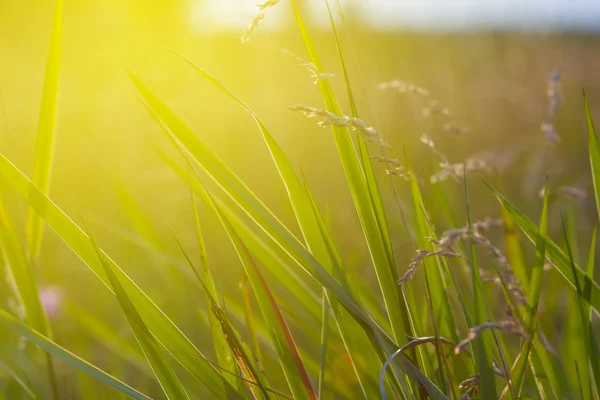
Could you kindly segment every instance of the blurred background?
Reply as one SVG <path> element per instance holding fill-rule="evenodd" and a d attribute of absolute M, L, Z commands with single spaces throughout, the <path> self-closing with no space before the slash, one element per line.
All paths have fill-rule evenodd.
<path fill-rule="evenodd" d="M 364 271 L 364 285 L 377 284 L 331 134 L 289 107 L 300 103 L 322 109 L 322 101 L 313 79 L 298 59 L 280 50 L 308 59 L 289 4 L 285 0 L 268 9 L 264 19 L 245 44 L 240 39 L 259 11 L 255 0 L 83 1 L 64 0 L 63 49 L 55 165 L 50 197 L 77 222 L 83 216 L 106 251 L 206 353 L 212 352 L 199 309 L 205 300 L 201 292 L 170 264 L 183 261 L 169 230 L 170 225 L 190 251 L 196 251 L 189 189 L 160 157 L 162 152 L 176 159 L 177 154 L 141 104 L 126 72 L 131 69 L 226 162 L 293 232 L 298 233 L 285 190 L 253 119 L 169 50 L 177 51 L 214 75 L 249 104 L 265 122 L 297 168 L 305 174 L 322 209 L 327 211 L 334 236 L 350 268 Z M 508 198 L 534 219 L 540 206 L 539 193 L 547 174 L 551 188 L 571 187 L 590 192 L 582 92 L 585 87 L 595 119 L 600 121 L 600 2 L 591 0 L 452 0 L 344 0 L 332 1 L 361 117 L 378 130 L 392 148 L 387 154 L 402 161 L 404 145 L 419 177 L 438 232 L 465 224 L 463 187 L 451 179 L 438 184 L 429 183 L 443 159 L 419 139 L 425 133 L 452 164 L 474 157 L 495 166 L 493 173 L 473 172 L 471 191 L 475 219 L 499 216 L 499 206 L 481 180 L 500 185 Z M 0 151 L 31 177 L 41 93 L 55 2 L 37 0 L 0 1 Z M 112 296 L 51 230 L 47 228 L 37 269 L 40 285 L 58 296 L 53 325 L 57 342 L 102 366 L 119 363 L 96 342 L 66 308 L 74 303 L 128 338 L 130 333 Z M 222 292 L 239 302 L 242 270 L 220 225 L 207 207 L 200 208 L 210 262 Z M 327 72 L 337 75 L 331 81 L 348 114 L 344 83 L 324 1 L 297 1 Z M 378 170 L 402 272 L 412 256 L 401 223 L 400 210 L 383 165 Z M 558 200 L 552 211 L 557 217 L 561 200 L 578 210 L 583 249 L 593 222 L 593 197 Z M 23 229 L 27 208 L 2 181 L 2 189 L 19 228 Z M 398 80 L 427 89 L 429 97 L 377 88 L 380 83 Z M 457 219 L 451 222 L 435 211 L 441 208 L 436 185 L 447 185 L 456 196 L 447 200 Z M 404 211 L 409 211 L 406 181 L 395 177 Z M 449 112 L 427 117 L 423 112 L 433 99 Z M 152 386 L 151 381 L 132 372 L 128 377 Z M 156 258 L 156 245 L 171 259 Z M 554 218 L 554 232 L 559 232 L 561 218 Z M 6 304 L 9 296 L 0 294 Z"/>

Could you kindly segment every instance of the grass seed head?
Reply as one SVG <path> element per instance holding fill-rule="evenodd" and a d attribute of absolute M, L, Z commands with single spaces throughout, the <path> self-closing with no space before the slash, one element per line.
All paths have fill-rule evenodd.
<path fill-rule="evenodd" d="M 455 353 L 458 354 L 468 345 L 481 335 L 484 331 L 494 329 L 499 330 L 516 335 L 527 340 L 529 335 L 524 331 L 518 322 L 512 319 L 495 322 L 489 322 L 470 328 L 467 337 L 460 342 L 455 348 Z"/>
<path fill-rule="evenodd" d="M 561 139 L 553 123 L 545 122 L 540 125 L 540 129 L 546 138 L 551 144 L 555 144 L 560 143 Z"/>
<path fill-rule="evenodd" d="M 413 84 L 398 80 L 391 80 L 393 81 L 385 82 L 381 83 L 376 86 L 378 90 L 383 90 L 392 89 L 396 90 L 400 93 L 405 94 L 413 94 L 426 97 L 429 96 L 429 92 L 426 89 Z"/>

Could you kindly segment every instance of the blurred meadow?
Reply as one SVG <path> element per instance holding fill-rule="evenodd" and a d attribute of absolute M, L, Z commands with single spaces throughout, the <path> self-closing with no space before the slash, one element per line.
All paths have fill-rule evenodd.
<path fill-rule="evenodd" d="M 316 79 L 329 81 L 345 116 L 355 107 L 386 147 L 368 144 L 389 231 L 394 279 L 402 277 L 414 263 L 415 251 L 431 244 L 427 239 L 475 221 L 504 219 L 504 229 L 490 229 L 489 240 L 513 264 L 515 252 L 521 252 L 527 276 L 545 264 L 539 304 L 539 327 L 549 350 L 525 366 L 523 392 L 505 375 L 529 340 L 529 323 L 516 332 L 484 333 L 487 364 L 502 362 L 505 376 L 495 377 L 494 395 L 510 398 L 598 398 L 597 315 L 580 305 L 587 318 L 579 319 L 578 283 L 569 285 L 540 251 L 516 226 L 507 227 L 508 216 L 485 180 L 537 225 L 541 214 L 548 214 L 547 233 L 562 254 L 592 277 L 585 288 L 593 286 L 594 263 L 587 261 L 597 213 L 582 87 L 586 92 L 592 118 L 600 122 L 600 28 L 503 26 L 413 27 L 363 18 L 364 8 L 344 1 L 342 18 L 337 1 L 329 1 L 355 102 L 351 104 L 325 2 L 295 1 L 323 66 L 322 72 L 304 64 L 310 59 L 289 1 L 273 5 L 245 44 L 240 40 L 259 8 L 227 2 L 193 0 L 105 2 L 63 0 L 54 150 L 48 197 L 92 238 L 213 364 L 223 364 L 213 345 L 220 330 L 213 309 L 177 241 L 200 271 L 204 267 L 196 220 L 203 235 L 210 280 L 214 280 L 216 300 L 253 352 L 276 394 L 251 390 L 231 374 L 222 374 L 239 392 L 222 397 L 203 383 L 158 334 L 153 336 L 168 350 L 156 350 L 174 371 L 161 377 L 146 348 L 142 351 L 127 320 L 135 314 L 89 270 L 63 235 L 44 225 L 39 254 L 32 253 L 28 220 L 29 206 L 0 162 L 1 226 L 0 247 L 3 257 L 0 307 L 69 351 L 151 398 L 177 398 L 178 380 L 190 398 L 301 398 L 290 377 L 268 316 L 255 298 L 256 283 L 244 268 L 224 225 L 205 197 L 192 200 L 189 165 L 193 157 L 183 157 L 156 119 L 173 131 L 173 127 L 140 87 L 139 81 L 185 123 L 303 244 L 306 233 L 300 228 L 285 185 L 253 117 L 182 58 L 202 68 L 246 102 L 278 143 L 302 182 L 306 180 L 336 249 L 356 302 L 399 347 L 412 339 L 410 330 L 398 336 L 389 307 L 400 309 L 400 304 L 384 305 L 380 282 L 368 244 L 331 129 L 289 107 L 301 105 L 325 109 Z M 56 9 L 55 1 L 0 1 L 0 153 L 34 182 L 41 100 Z M 315 303 L 311 309 L 289 289 L 291 283 L 277 276 L 277 267 L 263 269 L 264 258 L 257 263 L 286 321 L 318 398 L 379 398 L 380 367 L 393 351 L 364 349 L 364 354 L 352 354 L 329 313 L 352 314 L 332 299 L 321 311 L 322 284 L 311 278 L 282 249 L 269 242 L 269 249 L 292 269 Z M 473 260 L 468 239 L 451 250 L 460 253 L 425 264 L 440 271 L 447 292 L 431 295 L 421 268 L 411 280 L 391 285 L 408 296 L 415 337 L 444 337 L 455 346 L 470 335 L 469 328 L 490 321 L 512 320 L 510 296 L 495 277 L 502 260 L 480 248 L 481 277 L 472 277 Z M 53 371 L 48 374 L 48 359 L 23 332 L 0 324 L 0 399 L 115 399 L 126 395 L 57 356 L 52 356 Z M 435 341 L 410 354 L 440 391 L 438 396 L 395 367 L 386 380 L 388 398 L 457 398 L 473 386 L 457 386 L 475 374 L 487 380 L 478 357 L 455 355 L 450 345 L 442 357 Z M 45 333 L 30 322 L 24 295 L 10 277 L 17 261 L 10 254 L 26 254 L 25 268 L 34 279 L 51 328 Z M 214 198 L 266 242 L 269 238 L 199 166 L 199 178 Z M 445 301 L 454 317 L 439 316 L 438 324 L 430 324 L 432 298 Z M 234 350 L 221 349 L 239 376 L 253 380 Z M 462 308 L 477 310 L 479 299 L 487 305 L 479 324 L 466 322 Z M 468 174 L 469 210 L 460 167 L 475 165 Z M 388 174 L 396 166 L 376 158 L 397 159 L 404 169 Z M 108 268 L 105 279 L 116 293 L 120 293 Z M 477 387 L 471 398 L 494 398 Z M 449 177 L 432 183 L 444 164 Z M 549 188 L 548 207 L 542 210 L 544 185 Z M 323 342 L 323 311 L 330 340 Z M 153 334 L 152 328 L 134 298 L 133 303 Z M 545 367 L 537 376 L 528 369 L 535 364 Z M 350 128 L 353 144 L 359 149 L 357 134 Z M 483 288 L 480 298 L 473 281 Z M 259 245 L 246 245 L 252 254 Z M 418 191 L 424 204 L 414 201 Z"/>

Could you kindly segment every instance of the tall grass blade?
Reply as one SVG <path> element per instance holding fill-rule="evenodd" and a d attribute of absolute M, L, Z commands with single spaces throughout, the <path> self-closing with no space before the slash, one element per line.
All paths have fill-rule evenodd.
<path fill-rule="evenodd" d="M 589 336 L 588 340 L 590 344 L 589 359 L 591 365 L 591 369 L 596 392 L 596 396 L 600 396 L 600 347 L 597 339 L 591 324 L 592 316 L 590 304 L 584 304 L 585 321 L 584 332 L 587 332 Z M 593 230 L 589 248 L 586 271 L 586 275 L 589 280 L 593 281 L 594 277 L 596 240 L 598 228 L 598 222 L 596 222 Z M 594 398 L 593 392 L 590 397 Z M 585 299 L 586 294 L 582 295 Z"/>
<path fill-rule="evenodd" d="M 200 266 L 202 281 L 205 285 L 207 301 L 211 308 L 219 304 L 218 299 L 218 294 L 214 280 L 209 267 L 199 215 L 195 199 L 192 189 L 190 184 L 190 193 L 197 235 L 196 233 L 200 258 Z M 238 366 L 232 355 L 233 349 L 230 349 L 226 338 L 217 317 L 214 313 L 209 312 L 209 320 L 213 344 L 219 365 L 226 370 L 239 374 Z M 232 376 L 224 375 L 224 378 L 229 381 L 232 387 L 237 387 L 238 392 L 243 393 L 243 387 L 240 386 L 241 382 Z M 190 265 L 198 277 L 199 276 L 192 264 Z"/>
<path fill-rule="evenodd" d="M 386 309 L 392 328 L 394 340 L 399 343 L 406 342 L 405 335 L 412 333 L 407 313 L 408 309 L 396 283 L 396 270 L 389 252 L 390 248 L 385 243 L 385 236 L 377 219 L 376 211 L 363 168 L 360 163 L 359 158 L 347 128 L 338 126 L 332 126 L 334 138 L 350 190 L 367 243 L 383 296 Z M 294 0 L 290 0 L 301 34 L 311 62 L 315 65 L 318 70 L 323 70 L 322 66 Z M 330 84 L 328 80 L 318 79 L 318 85 L 327 110 L 336 115 L 342 115 L 341 109 Z"/>
<path fill-rule="evenodd" d="M 164 355 L 159 345 L 148 329 L 120 282 L 114 271 L 112 266 L 106 259 L 104 254 L 100 249 L 96 241 L 89 232 L 87 234 L 94 248 L 117 298 L 118 302 L 126 317 L 132 331 L 137 341 L 161 387 L 167 398 L 175 400 L 184 399 L 189 399 L 189 397 Z"/>
<path fill-rule="evenodd" d="M 329 334 L 329 321 L 330 307 L 325 290 L 323 290 L 322 301 L 322 307 L 323 311 L 322 316 L 321 337 L 320 350 L 320 356 L 319 361 L 320 367 L 318 379 L 317 394 L 317 399 L 323 399 L 326 385 L 327 363 L 327 353 Z"/>
<path fill-rule="evenodd" d="M 588 137 L 588 146 L 590 162 L 594 188 L 594 195 L 596 200 L 597 212 L 600 217 L 600 147 L 591 114 L 587 98 L 584 91 L 583 95 L 584 97 L 584 104 Z"/>
<path fill-rule="evenodd" d="M 0 310 L 0 323 L 6 327 L 23 336 L 49 353 L 82 372 L 127 395 L 132 398 L 142 400 L 150 400 L 150 398 L 134 389 L 126 384 L 66 350 L 35 330 L 31 328 L 3 310 Z"/>
<path fill-rule="evenodd" d="M 62 21 L 63 17 L 62 5 L 63 0 L 56 0 L 54 22 L 46 68 L 37 132 L 33 181 L 45 194 L 49 194 L 53 164 L 55 142 L 58 101 L 59 78 L 61 66 Z M 35 259 L 39 252 L 43 231 L 43 221 L 34 209 L 30 209 L 28 214 L 27 227 L 27 241 L 30 258 Z"/>
<path fill-rule="evenodd" d="M 495 377 L 493 373 L 491 360 L 492 352 L 492 347 L 486 339 L 486 334 L 478 336 L 474 342 L 473 351 L 476 368 L 480 376 L 480 381 L 479 386 L 482 398 L 488 399 L 492 399 L 497 397 L 495 381 Z M 471 253 L 471 281 L 473 290 L 474 302 L 474 309 L 473 313 L 474 323 L 478 326 L 488 322 L 485 299 L 475 244 L 471 243 L 470 247 Z M 468 186 L 467 175 L 465 172 L 464 176 L 465 194 L 467 209 L 468 224 L 471 235 L 473 230 Z"/>

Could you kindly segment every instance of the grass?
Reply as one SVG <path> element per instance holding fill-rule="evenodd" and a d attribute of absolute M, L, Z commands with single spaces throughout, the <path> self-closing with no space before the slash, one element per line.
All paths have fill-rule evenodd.
<path fill-rule="evenodd" d="M 431 139 L 426 139 L 438 181 L 448 178 L 449 182 L 425 182 L 409 148 L 391 149 L 355 100 L 363 80 L 353 78 L 347 51 L 354 51 L 351 35 L 341 36 L 345 21 L 337 5 L 324 1 L 343 78 L 342 91 L 336 91 L 297 5 L 289 1 L 308 59 L 303 65 L 313 75 L 323 106 L 292 106 L 330 130 L 343 178 L 367 253 L 362 271 L 354 266 L 337 233 L 345 228 L 329 218 L 319 193 L 293 161 L 267 123 L 244 100 L 212 74 L 186 56 L 172 51 L 171 57 L 194 72 L 193 78 L 210 83 L 209 97 L 224 95 L 253 119 L 279 178 L 270 184 L 283 186 L 289 214 L 285 219 L 260 197 L 152 88 L 152 80 L 130 70 L 128 75 L 141 101 L 140 115 L 156 124 L 164 139 L 156 152 L 188 196 L 186 204 L 193 218 L 184 221 L 194 240 L 172 228 L 168 241 L 152 229 L 154 216 L 143 212 L 127 189 L 119 184 L 115 192 L 134 229 L 112 228 L 111 241 L 126 241 L 129 251 L 148 254 L 153 262 L 141 271 L 125 269 L 117 256 L 110 258 L 111 247 L 75 222 L 49 195 L 55 147 L 61 38 L 62 3 L 58 1 L 43 92 L 32 178 L 0 153 L 0 174 L 12 193 L 18 193 L 30 212 L 25 220 L 8 201 L 0 201 L 0 245 L 13 305 L 11 312 L 0 310 L 3 344 L 0 353 L 0 395 L 6 398 L 113 398 L 322 399 L 345 398 L 389 399 L 600 398 L 600 349 L 597 338 L 600 286 L 595 281 L 596 226 L 588 238 L 576 223 L 577 207 L 573 205 L 559 217 L 560 235 L 552 236 L 561 190 L 547 183 L 543 198 L 531 201 L 542 211 L 536 224 L 502 192 L 500 175 L 483 158 L 452 164 Z M 93 309 L 64 302 L 65 318 L 76 321 L 78 343 L 72 344 L 50 327 L 60 326 L 38 287 L 37 268 L 49 257 L 42 245 L 43 226 L 48 226 L 97 278 L 104 293 L 87 293 L 88 299 L 102 296 L 110 310 L 110 323 Z M 590 174 L 596 206 L 594 220 L 600 213 L 600 148 L 586 95 L 582 109 L 587 126 Z M 241 270 L 241 292 L 234 296 L 223 287 L 232 281 L 230 261 L 211 253 L 206 239 L 220 234 Z M 477 220 L 477 189 L 498 200 L 495 213 L 501 218 Z M 264 3 L 242 40 L 248 42 L 269 9 L 279 5 L 277 0 Z M 144 276 L 157 273 L 162 283 L 159 293 L 146 287 Z M 552 330 L 562 323 L 555 314 L 562 306 L 570 316 L 562 335 Z M 484 170 L 494 177 L 486 187 L 476 176 Z M 569 303 L 557 306 L 552 297 L 567 292 Z M 580 254 L 580 242 L 589 243 L 585 267 Z M 428 103 L 429 114 L 445 108 L 434 101 Z M 382 179 L 378 163 L 384 164 L 391 179 Z M 219 234 L 206 222 L 210 217 L 218 221 Z M 181 307 L 178 318 L 171 318 L 173 303 Z M 72 345 L 85 353 L 79 357 L 67 349 Z M 451 205 L 451 198 L 462 198 L 458 208 Z M 44 370 L 48 379 L 32 378 Z M 393 218 L 398 206 L 403 219 Z M 25 226 L 25 240 L 21 239 L 20 226 Z M 200 332 L 202 341 L 188 332 Z M 371 272 L 375 281 L 365 282 Z"/>

